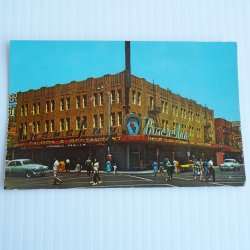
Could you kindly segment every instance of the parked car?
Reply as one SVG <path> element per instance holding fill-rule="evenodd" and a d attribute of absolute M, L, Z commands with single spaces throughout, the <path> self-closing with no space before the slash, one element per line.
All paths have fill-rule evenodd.
<path fill-rule="evenodd" d="M 240 170 L 241 167 L 239 163 L 234 159 L 226 159 L 225 158 L 224 163 L 220 164 L 219 167 L 221 171 L 226 170 Z"/>
<path fill-rule="evenodd" d="M 25 176 L 28 178 L 32 177 L 33 176 L 43 176 L 47 174 L 49 169 L 48 166 L 43 165 L 34 163 L 32 160 L 28 159 L 16 159 L 7 163 L 7 164 L 5 167 L 5 175 L 7 176 L 11 176 L 18 175 Z"/>

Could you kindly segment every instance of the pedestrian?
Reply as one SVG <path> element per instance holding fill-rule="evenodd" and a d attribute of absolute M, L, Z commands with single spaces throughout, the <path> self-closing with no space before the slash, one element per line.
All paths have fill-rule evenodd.
<path fill-rule="evenodd" d="M 165 159 L 166 174 L 166 181 L 171 181 L 172 179 L 171 173 L 172 171 L 172 165 L 168 158 Z"/>
<path fill-rule="evenodd" d="M 68 157 L 65 162 L 65 168 L 66 172 L 70 172 L 70 161 Z"/>
<path fill-rule="evenodd" d="M 81 163 L 80 158 L 78 158 L 76 164 L 75 171 L 75 175 L 78 176 L 80 175 L 81 169 Z"/>
<path fill-rule="evenodd" d="M 160 175 L 163 177 L 164 175 L 164 162 L 161 161 L 159 164 Z"/>
<path fill-rule="evenodd" d="M 117 174 L 117 166 L 116 161 L 113 166 L 113 174 Z"/>
<path fill-rule="evenodd" d="M 153 164 L 152 164 L 154 176 L 156 176 L 156 175 L 158 172 L 158 165 L 157 161 L 153 161 Z"/>
<path fill-rule="evenodd" d="M 200 164 L 200 172 L 199 170 L 200 174 L 200 182 L 203 178 L 203 175 L 204 171 L 202 159 L 201 158 L 199 162 Z"/>
<path fill-rule="evenodd" d="M 106 170 L 107 174 L 110 174 L 111 170 L 111 162 L 108 160 L 106 163 Z"/>
<path fill-rule="evenodd" d="M 99 175 L 99 161 L 98 163 L 96 159 L 94 159 L 93 170 L 93 178 L 91 182 L 89 182 L 93 185 L 97 185 L 98 183 L 102 183 L 102 181 Z"/>
<path fill-rule="evenodd" d="M 194 160 L 195 164 L 194 169 L 194 177 L 195 175 L 194 179 L 195 181 L 198 175 L 199 177 L 200 171 L 200 162 L 198 160 Z"/>
<path fill-rule="evenodd" d="M 92 168 L 93 164 L 90 157 L 87 157 L 89 158 L 85 161 L 85 165 L 87 170 L 87 175 L 90 176 L 92 171 Z"/>
<path fill-rule="evenodd" d="M 53 185 L 57 185 L 59 181 L 59 184 L 63 183 L 62 182 L 62 180 L 57 177 L 58 170 L 59 166 L 59 161 L 55 158 L 54 157 L 53 172 L 53 181 L 54 179 Z"/>
<path fill-rule="evenodd" d="M 213 181 L 214 183 L 215 181 L 215 171 L 213 167 L 213 162 L 211 158 L 208 163 L 209 175 L 209 181 L 212 175 Z"/>
<path fill-rule="evenodd" d="M 173 165 L 175 174 L 176 173 L 178 173 L 177 166 L 177 162 L 174 158 L 173 160 Z"/>
<path fill-rule="evenodd" d="M 204 180 L 205 178 L 209 173 L 208 166 L 208 162 L 206 158 L 203 163 L 204 175 Z"/>

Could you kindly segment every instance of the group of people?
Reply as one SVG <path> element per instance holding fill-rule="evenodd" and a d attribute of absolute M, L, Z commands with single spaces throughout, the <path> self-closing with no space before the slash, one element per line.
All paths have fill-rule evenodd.
<path fill-rule="evenodd" d="M 215 180 L 215 171 L 213 167 L 213 162 L 210 158 L 209 162 L 206 158 L 203 162 L 201 158 L 200 160 L 194 160 L 194 180 L 198 180 L 197 179 L 199 175 L 200 180 L 207 181 L 208 181 L 212 178 L 214 182 Z"/>
<path fill-rule="evenodd" d="M 174 160 L 172 162 L 167 158 L 166 157 L 164 162 L 161 161 L 159 164 L 159 170 L 162 177 L 165 175 L 165 180 L 167 181 L 171 181 L 173 177 L 174 172 L 177 173 L 178 173 L 178 161 Z M 158 172 L 158 163 L 159 162 L 155 161 L 153 163 L 153 169 L 154 175 L 155 177 Z M 165 170 L 167 171 L 164 171 Z"/>
<path fill-rule="evenodd" d="M 89 156 L 88 158 L 85 162 L 85 167 L 87 171 L 87 176 L 91 176 L 92 174 L 92 180 L 89 184 L 96 185 L 103 182 L 102 181 L 99 172 L 100 170 L 99 163 L 95 158 L 93 162 Z M 60 164 L 58 160 L 54 157 L 53 172 L 53 176 L 54 180 L 53 185 L 57 185 L 62 183 L 62 180 L 58 177 L 58 173 Z M 110 160 L 107 160 L 106 165 L 106 173 L 109 174 L 113 171 L 113 174 L 117 174 L 117 164 L 115 163 L 112 165 Z M 80 158 L 78 158 L 76 162 L 75 169 L 75 175 L 78 176 L 80 175 L 81 171 L 83 168 Z M 70 160 L 67 158 L 65 162 L 65 168 L 66 172 L 68 172 L 70 168 Z"/>
<path fill-rule="evenodd" d="M 154 176 L 156 176 L 158 172 L 159 171 L 162 177 L 165 177 L 166 182 L 172 180 L 173 178 L 173 174 L 175 173 L 179 173 L 179 163 L 178 161 L 174 159 L 171 161 L 167 158 L 165 158 L 164 162 L 159 162 L 159 169 L 158 166 L 158 162 L 153 160 L 153 164 L 152 164 Z M 194 166 L 193 170 L 194 176 L 194 180 L 198 180 L 197 179 L 199 175 L 200 180 L 207 181 L 208 181 L 212 178 L 213 181 L 215 181 L 215 171 L 213 167 L 213 162 L 210 158 L 209 162 L 206 158 L 203 162 L 201 158 L 200 160 L 194 160 Z"/>

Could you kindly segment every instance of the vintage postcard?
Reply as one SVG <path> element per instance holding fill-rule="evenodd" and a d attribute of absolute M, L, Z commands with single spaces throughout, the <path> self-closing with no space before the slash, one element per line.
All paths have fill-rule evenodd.
<path fill-rule="evenodd" d="M 197 187 L 242 186 L 245 182 L 245 175 L 239 106 L 237 63 L 237 44 L 233 42 L 150 42 L 128 41 L 107 42 L 93 41 L 10 41 L 9 113 L 5 170 L 5 189 L 95 188 L 136 187 Z"/>

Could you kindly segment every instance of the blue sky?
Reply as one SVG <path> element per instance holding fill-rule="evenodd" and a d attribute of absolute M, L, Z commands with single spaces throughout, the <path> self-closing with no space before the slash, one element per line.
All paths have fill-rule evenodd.
<path fill-rule="evenodd" d="M 198 103 L 205 105 L 209 108 L 214 110 L 215 117 L 221 117 L 231 121 L 240 120 L 239 109 L 238 81 L 237 66 L 237 47 L 236 43 L 226 42 L 131 42 L 131 70 L 132 74 L 144 78 L 149 81 L 169 89 L 173 92 L 194 100 Z M 11 93 L 21 91 L 26 91 L 30 89 L 35 89 L 45 86 L 52 86 L 59 83 L 67 83 L 74 80 L 83 80 L 89 77 L 99 77 L 106 74 L 114 74 L 124 70 L 125 65 L 124 46 L 124 42 L 102 42 L 60 41 L 12 41 L 10 48 L 10 81 L 9 90 Z"/>

